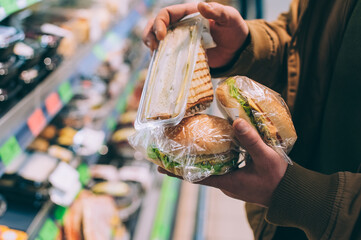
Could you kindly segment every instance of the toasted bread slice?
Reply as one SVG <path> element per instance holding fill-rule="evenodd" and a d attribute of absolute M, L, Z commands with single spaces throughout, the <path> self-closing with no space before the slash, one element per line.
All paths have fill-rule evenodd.
<path fill-rule="evenodd" d="M 204 48 L 200 46 L 198 54 L 195 68 L 190 88 L 187 102 L 187 106 L 186 115 L 190 115 L 206 109 L 210 104 L 213 100 L 213 88 L 207 60 L 206 55 Z"/>

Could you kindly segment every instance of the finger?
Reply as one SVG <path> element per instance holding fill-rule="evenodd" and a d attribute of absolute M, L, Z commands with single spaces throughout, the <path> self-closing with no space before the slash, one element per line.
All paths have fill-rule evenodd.
<path fill-rule="evenodd" d="M 155 35 L 153 31 L 154 19 L 154 18 L 149 20 L 143 32 L 143 36 L 142 37 L 143 41 L 147 47 L 149 47 L 153 52 L 158 46 L 158 40 L 157 40 Z"/>
<path fill-rule="evenodd" d="M 167 174 L 173 174 L 169 172 L 163 168 L 159 166 L 158 167 L 157 169 L 159 173 L 165 174 L 169 175 Z"/>
<path fill-rule="evenodd" d="M 172 23 L 176 22 L 185 16 L 193 13 L 198 12 L 196 3 L 190 3 L 186 4 L 174 5 L 161 9 L 158 14 L 154 21 L 153 30 L 157 39 L 159 40 L 163 40 L 167 32 L 167 27 Z"/>
<path fill-rule="evenodd" d="M 233 179 L 232 173 L 233 175 L 234 173 L 235 172 L 231 172 L 223 175 L 213 175 L 206 178 L 200 181 L 194 183 L 208 186 L 209 186 L 221 189 L 225 188 L 225 186 L 231 186 Z M 244 170 L 239 169 L 237 169 L 237 170 L 239 174 Z"/>
<path fill-rule="evenodd" d="M 164 174 L 165 174 L 170 177 L 175 177 L 179 179 L 183 180 L 183 178 L 170 172 L 166 170 L 161 167 L 157 166 L 159 167 L 157 169 L 159 173 Z"/>
<path fill-rule="evenodd" d="M 198 5 L 198 9 L 199 11 L 205 18 L 214 20 L 217 24 L 221 25 L 225 25 L 230 24 L 230 16 L 235 13 L 233 13 L 233 8 L 219 4 L 214 2 L 210 3 L 200 2 Z M 238 11 L 237 14 L 239 14 Z"/>
<path fill-rule="evenodd" d="M 194 182 L 195 184 L 206 185 L 204 186 L 209 186 L 217 188 L 221 187 L 219 185 L 222 181 L 222 179 L 218 178 L 221 176 L 210 176 L 200 181 Z"/>
<path fill-rule="evenodd" d="M 234 121 L 233 126 L 236 131 L 236 135 L 242 147 L 244 147 L 246 151 L 250 154 L 253 160 L 257 159 L 258 158 L 264 158 L 264 156 L 268 155 L 269 151 L 269 147 L 265 144 L 256 130 L 248 123 L 243 119 L 239 118 Z"/>

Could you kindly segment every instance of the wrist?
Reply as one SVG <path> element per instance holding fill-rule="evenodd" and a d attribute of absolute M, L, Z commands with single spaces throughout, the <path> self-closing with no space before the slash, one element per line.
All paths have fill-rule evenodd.
<path fill-rule="evenodd" d="M 232 67 L 237 61 L 239 57 L 243 51 L 250 43 L 250 34 L 248 34 L 245 39 L 243 43 L 237 50 L 233 51 L 222 51 L 222 55 L 217 53 L 217 56 L 213 56 L 212 49 L 207 50 L 207 54 L 209 59 L 209 64 L 211 72 L 212 74 L 212 71 L 217 72 L 222 72 L 226 71 Z M 213 62 L 212 59 L 216 59 Z"/>

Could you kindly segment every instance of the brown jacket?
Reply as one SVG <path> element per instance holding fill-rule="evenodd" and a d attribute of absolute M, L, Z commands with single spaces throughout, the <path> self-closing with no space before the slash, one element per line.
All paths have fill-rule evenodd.
<path fill-rule="evenodd" d="M 305 233 L 309 239 L 361 239 L 361 174 L 357 174 L 361 161 L 361 128 L 359 124 L 361 120 L 361 95 L 359 91 L 361 87 L 361 0 L 293 0 L 290 11 L 281 15 L 275 22 L 266 22 L 262 20 L 249 21 L 250 34 L 248 43 L 231 65 L 221 69 L 212 69 L 212 76 L 239 75 L 246 75 L 280 92 L 286 100 L 291 110 L 298 137 L 297 141 L 290 155 L 293 161 L 299 163 L 289 167 L 284 178 L 276 190 L 269 209 L 263 209 L 247 203 L 248 217 L 257 239 L 306 239 Z M 275 225 L 295 227 L 304 231 L 288 228 L 280 228 Z"/>

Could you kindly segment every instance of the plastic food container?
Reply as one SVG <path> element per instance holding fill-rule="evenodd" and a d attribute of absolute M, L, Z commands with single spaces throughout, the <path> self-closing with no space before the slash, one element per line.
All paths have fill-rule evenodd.
<path fill-rule="evenodd" d="M 21 40 L 24 39 L 24 33 L 20 31 L 13 27 L 4 26 L 0 26 L 0 62 L 5 61 L 9 59 L 13 52 L 13 49 L 16 43 Z"/>
<path fill-rule="evenodd" d="M 40 43 L 34 40 L 30 39 L 26 39 L 26 41 L 17 43 L 15 47 L 14 48 L 14 53 L 19 56 L 19 58 L 23 59 L 25 63 L 24 64 L 21 70 L 25 70 L 33 67 L 39 63 L 42 59 L 43 54 L 45 53 L 45 49 L 40 46 Z"/>
<path fill-rule="evenodd" d="M 41 183 L 46 182 L 50 174 L 55 168 L 57 165 L 58 161 L 57 159 L 52 157 L 47 154 L 41 153 L 34 153 L 29 156 L 29 157 L 24 167 L 19 171 L 19 175 L 25 179 L 35 182 Z"/>
<path fill-rule="evenodd" d="M 17 97 L 22 89 L 23 87 L 22 85 L 14 81 L 14 82 L 11 83 L 9 87 L 5 88 L 0 88 L 0 116 L 9 110 L 13 105 L 17 99 Z"/>
<path fill-rule="evenodd" d="M 23 64 L 23 61 L 12 55 L 6 62 L 0 62 L 0 113 L 6 112 L 11 106 L 11 102 L 16 99 L 16 98 L 24 86 L 19 82 L 18 76 L 19 70 Z"/>
<path fill-rule="evenodd" d="M 141 129 L 146 127 L 164 125 L 164 124 L 175 125 L 181 121 L 185 114 L 188 94 L 193 72 L 195 67 L 198 50 L 201 43 L 202 31 L 204 27 L 209 22 L 199 14 L 193 14 L 186 17 L 180 21 L 169 27 L 165 39 L 161 41 L 158 48 L 153 54 L 149 68 L 143 92 L 135 125 L 136 130 Z"/>
<path fill-rule="evenodd" d="M 19 72 L 19 70 L 23 64 L 23 61 L 19 60 L 16 56 L 12 55 L 7 59 L 9 60 L 2 62 L 0 62 L 0 88 L 4 88 L 8 86 L 9 86 L 11 81 L 17 80 L 17 76 Z"/>
<path fill-rule="evenodd" d="M 94 185 L 91 189 L 95 194 L 104 194 L 112 196 L 115 201 L 118 211 L 119 216 L 122 221 L 128 221 L 136 211 L 140 208 L 141 202 L 141 187 L 140 183 L 133 182 L 119 181 L 114 181 L 112 182 L 101 182 Z"/>

